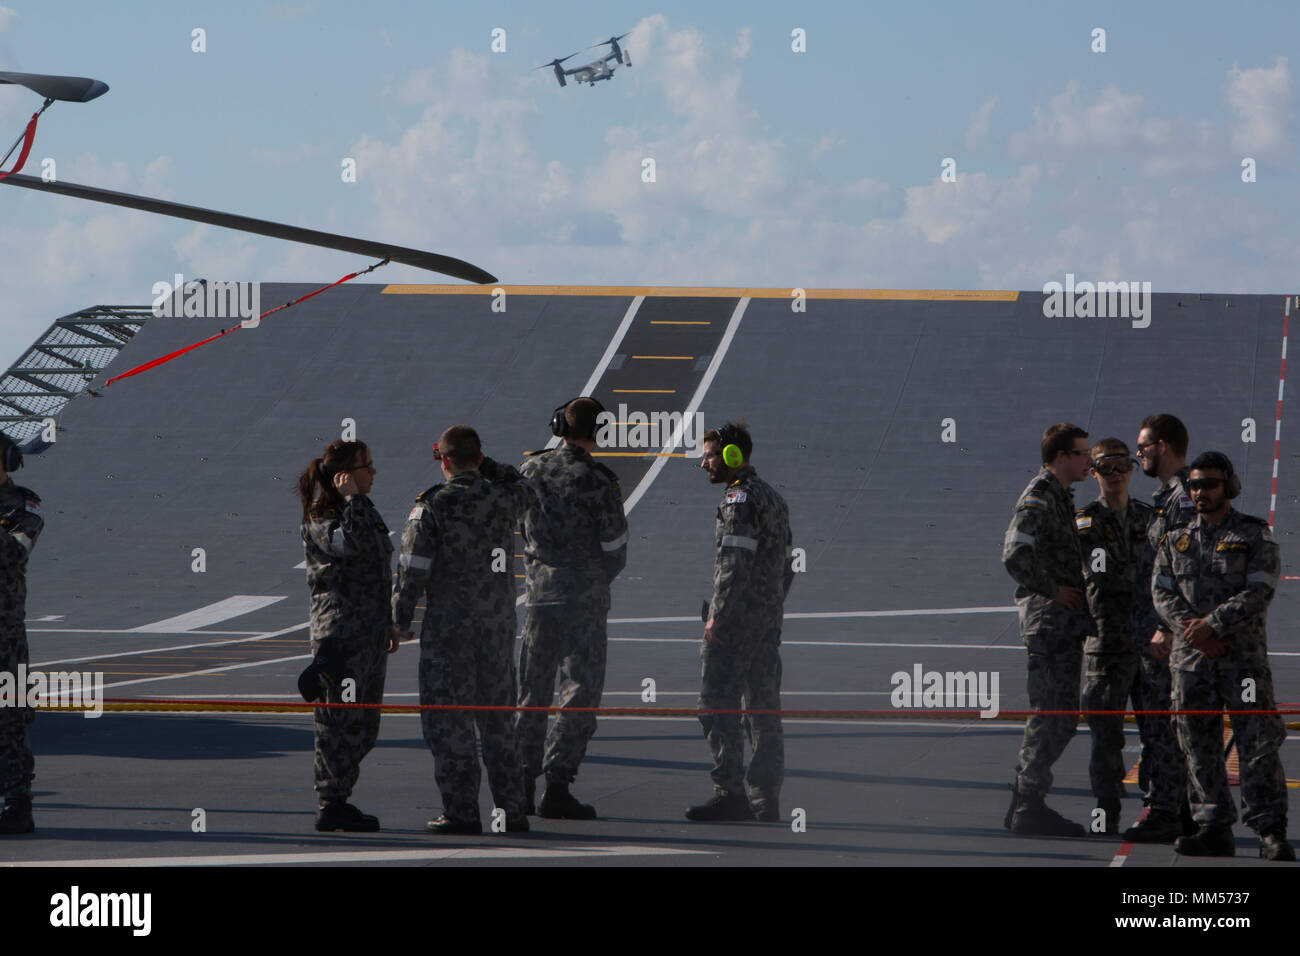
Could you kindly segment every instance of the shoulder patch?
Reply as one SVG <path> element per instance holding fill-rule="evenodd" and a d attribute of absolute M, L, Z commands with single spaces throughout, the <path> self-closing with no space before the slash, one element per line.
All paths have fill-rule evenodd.
<path fill-rule="evenodd" d="M 443 485 L 443 483 L 438 483 L 419 494 L 415 500 L 420 503 L 435 494 Z M 414 510 L 411 516 L 414 517 Z"/>
<path fill-rule="evenodd" d="M 40 501 L 36 498 L 29 498 L 25 504 L 26 510 L 30 513 L 38 515 L 40 514 Z"/>
<path fill-rule="evenodd" d="M 1190 538 L 1188 534 L 1182 533 L 1176 540 L 1173 545 L 1176 550 L 1181 553 L 1186 552 L 1190 546 Z"/>
<path fill-rule="evenodd" d="M 1190 495 L 1185 494 L 1179 497 L 1178 505 L 1180 509 L 1194 509 L 1194 502 Z"/>
<path fill-rule="evenodd" d="M 1026 495 L 1019 501 L 1019 506 L 1027 506 L 1045 509 L 1048 507 L 1047 503 L 1044 499 L 1030 495 Z"/>
<path fill-rule="evenodd" d="M 733 504 L 744 503 L 747 499 L 747 492 L 742 490 L 729 490 L 725 495 L 724 500 L 724 504 Z"/>
<path fill-rule="evenodd" d="M 416 520 L 420 518 L 424 512 L 424 507 L 420 504 L 416 504 L 408 515 L 407 521 Z"/>
<path fill-rule="evenodd" d="M 1086 530 L 1091 527 L 1093 519 L 1089 516 L 1082 514 L 1077 514 L 1075 520 L 1076 528 L 1079 530 Z"/>

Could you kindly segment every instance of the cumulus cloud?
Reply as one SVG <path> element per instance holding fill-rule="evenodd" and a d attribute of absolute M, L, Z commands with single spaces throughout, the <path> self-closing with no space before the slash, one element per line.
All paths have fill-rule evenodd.
<path fill-rule="evenodd" d="M 738 59 L 744 59 L 748 56 L 752 49 L 751 29 L 747 26 L 742 28 L 736 42 L 731 49 L 732 55 Z"/>
<path fill-rule="evenodd" d="M 964 137 L 965 149 L 974 150 L 983 147 L 989 139 L 991 116 L 997 101 L 997 96 L 990 96 L 972 115 L 971 120 Z"/>
<path fill-rule="evenodd" d="M 1226 98 L 1234 116 L 1232 135 L 1233 148 L 1245 155 L 1271 154 L 1284 150 L 1288 142 L 1289 112 L 1291 92 L 1291 80 L 1286 57 L 1277 56 L 1272 67 L 1243 70 L 1234 65 L 1228 76 Z"/>

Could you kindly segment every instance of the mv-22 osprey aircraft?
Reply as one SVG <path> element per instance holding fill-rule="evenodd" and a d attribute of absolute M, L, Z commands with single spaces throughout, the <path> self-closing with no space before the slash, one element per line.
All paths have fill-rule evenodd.
<path fill-rule="evenodd" d="M 581 67 L 565 70 L 561 68 L 561 64 L 579 53 L 575 52 L 563 58 L 553 60 L 534 69 L 552 68 L 561 87 L 567 86 L 565 76 L 575 76 L 577 84 L 587 83 L 594 89 L 595 82 L 611 79 L 619 62 L 628 67 L 632 66 L 629 54 L 620 48 L 618 41 L 629 35 L 625 33 L 587 48 L 592 49 L 602 46 L 611 46 L 611 51 L 599 59 Z"/>

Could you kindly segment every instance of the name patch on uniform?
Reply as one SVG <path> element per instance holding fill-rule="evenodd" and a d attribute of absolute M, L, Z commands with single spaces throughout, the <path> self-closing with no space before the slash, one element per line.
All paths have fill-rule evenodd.
<path fill-rule="evenodd" d="M 1188 495 L 1180 496 L 1179 503 L 1179 507 L 1185 509 L 1190 509 L 1194 508 L 1194 503 L 1192 498 Z"/>
<path fill-rule="evenodd" d="M 1189 535 L 1183 534 L 1175 541 L 1174 548 L 1181 553 L 1187 551 L 1190 545 Z"/>
<path fill-rule="evenodd" d="M 726 493 L 724 500 L 724 504 L 733 504 L 742 503 L 747 500 L 747 493 L 742 490 L 733 490 Z"/>
<path fill-rule="evenodd" d="M 40 508 L 38 503 L 31 500 L 27 500 L 25 506 L 28 512 L 39 515 L 40 513 Z"/>
<path fill-rule="evenodd" d="M 1032 496 L 1025 496 L 1021 501 L 1021 505 L 1026 505 L 1044 509 L 1048 506 L 1043 499 Z"/>
<path fill-rule="evenodd" d="M 1226 540 L 1218 542 L 1215 548 L 1215 552 L 1227 552 L 1244 551 L 1248 550 L 1248 546 L 1245 542 L 1231 541 Z"/>
<path fill-rule="evenodd" d="M 1076 517 L 1076 528 L 1079 530 L 1085 530 L 1090 528 L 1092 524 L 1092 517 L 1081 515 Z"/>

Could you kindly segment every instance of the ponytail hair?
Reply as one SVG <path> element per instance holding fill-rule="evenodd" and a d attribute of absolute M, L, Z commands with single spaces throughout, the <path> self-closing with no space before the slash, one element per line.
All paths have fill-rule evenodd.
<path fill-rule="evenodd" d="M 342 508 L 345 502 L 333 484 L 333 479 L 336 474 L 354 465 L 359 454 L 364 462 L 368 447 L 363 442 L 336 440 L 326 447 L 322 457 L 314 459 L 299 477 L 296 491 L 302 506 L 302 519 L 304 523 L 310 521 L 313 513 L 328 507 Z"/>

